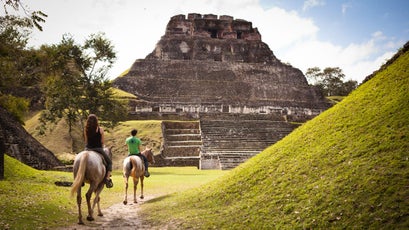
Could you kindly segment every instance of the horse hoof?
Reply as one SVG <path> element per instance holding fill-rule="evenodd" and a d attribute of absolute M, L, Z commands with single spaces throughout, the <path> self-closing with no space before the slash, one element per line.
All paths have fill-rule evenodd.
<path fill-rule="evenodd" d="M 140 196 L 141 199 L 145 199 L 144 198 L 143 194 L 142 196 Z"/>
<path fill-rule="evenodd" d="M 104 215 L 101 213 L 99 214 L 97 215 L 101 217 Z"/>
<path fill-rule="evenodd" d="M 123 204 L 126 205 L 127 205 L 127 201 L 123 201 Z"/>
<path fill-rule="evenodd" d="M 88 216 L 87 219 L 89 221 L 94 221 L 94 218 L 90 216 Z"/>
<path fill-rule="evenodd" d="M 79 221 L 78 224 L 80 225 L 84 225 L 84 222 L 83 221 Z"/>
<path fill-rule="evenodd" d="M 138 203 L 135 199 L 134 203 Z"/>

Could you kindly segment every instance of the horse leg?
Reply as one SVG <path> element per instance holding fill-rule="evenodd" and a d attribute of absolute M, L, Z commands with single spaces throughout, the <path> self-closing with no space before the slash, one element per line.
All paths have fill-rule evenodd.
<path fill-rule="evenodd" d="M 81 204 L 82 200 L 81 193 L 81 187 L 79 187 L 77 191 L 77 203 L 79 216 L 78 217 L 78 224 L 84 224 L 84 223 L 82 219 Z"/>
<path fill-rule="evenodd" d="M 88 210 L 88 214 L 87 219 L 88 221 L 92 221 L 94 220 L 93 215 L 93 210 L 91 206 L 91 198 L 92 194 L 95 189 L 95 187 L 94 183 L 90 183 L 90 187 L 86 194 L 86 199 Z"/>
<path fill-rule="evenodd" d="M 128 180 L 129 176 L 124 176 L 125 188 L 125 194 L 123 202 L 124 205 L 128 204 L 127 203 L 127 196 L 128 184 Z"/>
<path fill-rule="evenodd" d="M 144 182 L 144 176 L 141 176 L 140 178 L 141 186 L 140 184 L 141 188 L 141 194 L 140 198 L 143 199 L 144 199 L 143 190 L 144 185 L 143 180 Z"/>
<path fill-rule="evenodd" d="M 95 204 L 97 204 L 98 214 L 98 216 L 103 216 L 102 211 L 101 213 L 100 202 L 100 193 L 102 192 L 104 185 L 104 183 L 101 183 L 98 187 L 96 193 L 96 194 L 93 205 L 92 209 L 94 210 L 95 206 Z"/>
<path fill-rule="evenodd" d="M 134 186 L 133 187 L 133 193 L 134 191 L 133 195 L 134 199 L 134 203 L 137 203 L 136 194 L 136 193 L 138 182 L 139 179 L 135 177 L 133 177 Z"/>

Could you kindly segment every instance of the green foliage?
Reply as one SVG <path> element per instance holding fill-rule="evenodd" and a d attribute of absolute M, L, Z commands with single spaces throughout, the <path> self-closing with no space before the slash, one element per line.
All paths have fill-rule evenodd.
<path fill-rule="evenodd" d="M 26 98 L 15 97 L 11 95 L 4 95 L 0 94 L 0 106 L 4 108 L 9 111 L 11 115 L 17 119 L 20 123 L 24 124 L 24 115 L 27 113 L 28 109 L 29 103 Z"/>
<path fill-rule="evenodd" d="M 66 119 L 70 132 L 72 128 L 77 122 L 81 122 L 86 119 L 88 115 L 92 113 L 97 114 L 101 121 L 105 121 L 104 126 L 113 127 L 127 115 L 127 101 L 117 100 L 111 88 L 111 83 L 107 77 L 107 72 L 116 58 L 111 42 L 105 38 L 103 34 L 93 34 L 81 45 L 77 44 L 70 35 L 65 35 L 60 44 L 51 46 L 43 46 L 42 49 L 52 61 L 49 67 L 51 75 L 48 76 L 47 82 L 44 86 L 44 91 L 46 95 L 46 109 L 42 114 L 41 119 L 44 125 L 48 122 L 55 122 L 57 118 L 62 118 Z"/>
<path fill-rule="evenodd" d="M 29 23 L 25 20 L 15 16 L 5 16 L 0 18 L 0 77 L 1 77 L 0 84 L 0 91 L 5 92 L 6 89 L 10 89 L 19 85 L 20 79 L 19 81 L 20 76 L 23 72 L 20 64 L 24 56 L 25 51 L 24 50 L 26 46 L 30 32 Z"/>
<path fill-rule="evenodd" d="M 312 84 L 316 86 L 321 90 L 324 95 L 329 96 L 345 96 L 354 90 L 357 86 L 357 82 L 353 80 L 349 80 L 343 83 L 343 80 L 345 76 L 342 71 L 339 67 L 328 67 L 322 70 L 318 67 L 308 68 L 305 74 L 308 81 Z"/>
<path fill-rule="evenodd" d="M 159 226 L 171 223 L 181 229 L 346 229 L 350 228 L 363 229 L 403 229 L 409 227 L 409 192 L 407 180 L 409 176 L 409 74 L 409 52 L 407 52 L 352 93 L 341 102 L 300 127 L 283 139 L 218 180 L 198 188 L 164 198 L 159 202 L 153 202 L 144 206 L 142 213 L 144 219 Z"/>
<path fill-rule="evenodd" d="M 47 16 L 46 14 L 41 11 L 32 11 L 28 10 L 27 6 L 23 6 L 23 3 L 19 0 L 4 0 L 6 1 L 2 1 L 3 9 L 6 16 L 10 15 L 9 14 L 10 9 L 16 12 L 20 10 L 21 7 L 26 17 L 22 18 L 29 23 L 30 27 L 35 27 L 41 31 L 42 31 L 42 27 L 39 23 L 44 23 Z"/>

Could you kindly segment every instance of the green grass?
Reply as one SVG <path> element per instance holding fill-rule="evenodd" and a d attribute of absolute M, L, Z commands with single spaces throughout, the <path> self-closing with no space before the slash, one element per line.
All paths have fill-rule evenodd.
<path fill-rule="evenodd" d="M 57 181 L 72 181 L 72 173 L 66 172 L 47 171 L 37 170 L 23 164 L 15 159 L 5 155 L 5 179 L 0 181 L 0 229 L 53 229 L 58 227 L 75 225 L 78 220 L 78 216 L 76 202 L 76 198 L 70 196 L 70 187 L 61 187 L 54 184 Z M 199 170 L 194 167 L 172 168 L 157 168 L 151 167 L 151 177 L 145 179 L 144 195 L 159 197 L 189 189 L 199 186 L 213 180 L 227 172 L 216 170 Z M 124 184 L 121 171 L 117 170 L 113 172 L 114 187 L 110 189 L 104 188 L 101 194 L 101 209 L 107 208 L 113 204 L 122 202 L 124 194 Z M 86 215 L 85 192 L 88 188 L 87 184 L 83 190 L 83 215 Z M 139 185 L 137 194 L 140 194 Z"/>
<path fill-rule="evenodd" d="M 297 129 L 285 138 L 219 179 L 195 189 L 171 195 L 145 204 L 141 213 L 144 220 L 159 226 L 164 226 L 168 223 L 173 223 L 176 229 L 351 229 L 404 229 L 409 227 L 409 55 L 407 51 L 391 64 L 336 105 Z"/>

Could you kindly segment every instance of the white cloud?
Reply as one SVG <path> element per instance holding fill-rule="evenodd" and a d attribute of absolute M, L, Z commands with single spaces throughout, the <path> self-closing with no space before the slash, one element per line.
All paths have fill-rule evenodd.
<path fill-rule="evenodd" d="M 323 0 L 307 0 L 305 1 L 304 2 L 303 7 L 303 11 L 305 11 L 309 9 L 314 7 L 319 6 L 325 5 L 325 1 Z"/>
<path fill-rule="evenodd" d="M 342 3 L 341 10 L 343 15 L 345 15 L 348 9 L 353 7 L 348 3 L 344 3 L 343 5 Z"/>
<path fill-rule="evenodd" d="M 114 1 L 104 0 L 71 1 L 59 0 L 51 1 L 34 1 L 31 8 L 41 10 L 49 15 L 44 26 L 44 32 L 35 32 L 32 43 L 37 45 L 45 43 L 54 44 L 59 42 L 63 34 L 68 32 L 74 35 L 75 39 L 80 42 L 90 34 L 102 31 L 113 43 L 117 52 L 118 59 L 111 73 L 114 78 L 131 66 L 135 59 L 143 58 L 154 50 L 156 44 L 165 32 L 167 23 L 172 16 L 179 14 L 197 13 L 204 14 L 227 15 L 253 22 L 253 27 L 258 27 L 263 40 L 280 60 L 290 63 L 304 72 L 307 68 L 317 66 L 321 68 L 337 66 L 344 70 L 347 78 L 352 78 L 360 82 L 364 77 L 380 67 L 386 57 L 391 54 L 385 51 L 394 46 L 404 44 L 387 38 L 379 31 L 375 32 L 364 42 L 348 45 L 344 47 L 337 44 L 336 37 L 329 41 L 320 41 L 317 35 L 319 29 L 316 23 L 311 19 L 301 17 L 296 11 L 288 11 L 275 7 L 264 9 L 259 5 L 258 0 L 236 0 L 232 1 L 218 0 L 193 1 L 189 0 L 169 0 L 165 1 L 155 0 L 146 1 L 138 0 L 118 0 Z M 306 9 L 325 3 L 321 1 L 309 1 L 304 2 Z"/>

